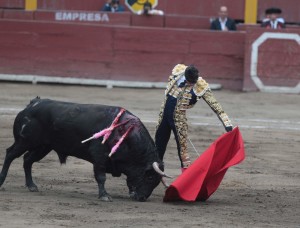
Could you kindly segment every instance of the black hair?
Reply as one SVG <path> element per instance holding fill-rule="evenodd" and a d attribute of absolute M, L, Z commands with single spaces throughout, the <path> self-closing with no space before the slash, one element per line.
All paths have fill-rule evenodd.
<path fill-rule="evenodd" d="M 185 71 L 185 76 L 187 81 L 191 83 L 196 83 L 198 79 L 199 75 L 199 71 L 198 70 L 194 65 L 191 65 L 187 67 Z"/>
<path fill-rule="evenodd" d="M 152 4 L 151 3 L 147 1 L 148 2 L 144 3 L 144 7 L 147 7 L 145 6 L 152 8 Z"/>
<path fill-rule="evenodd" d="M 273 8 L 269 8 L 265 10 L 265 14 L 267 15 L 272 14 L 281 14 L 282 12 L 283 11 L 279 8 L 271 7 Z"/>
<path fill-rule="evenodd" d="M 149 8 L 151 11 L 152 7 L 152 4 L 151 3 L 147 1 L 148 2 L 144 3 L 143 7 L 144 11 L 144 14 L 148 14 Z"/>

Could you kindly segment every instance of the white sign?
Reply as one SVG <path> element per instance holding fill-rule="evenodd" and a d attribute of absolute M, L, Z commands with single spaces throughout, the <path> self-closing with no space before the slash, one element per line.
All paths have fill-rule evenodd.
<path fill-rule="evenodd" d="M 104 13 L 78 12 L 56 12 L 55 15 L 55 20 L 58 21 L 71 21 L 96 22 L 109 22 L 109 19 L 108 14 Z"/>

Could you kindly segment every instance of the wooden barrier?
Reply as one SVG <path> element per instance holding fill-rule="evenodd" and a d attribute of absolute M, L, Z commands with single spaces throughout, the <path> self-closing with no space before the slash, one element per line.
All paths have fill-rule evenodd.
<path fill-rule="evenodd" d="M 48 0 L 38 0 L 38 9 L 41 10 L 74 10 L 93 11 L 100 11 L 103 5 L 105 4 L 106 0 L 83 0 L 85 1 L 79 0 L 62 0 L 58 1 Z M 124 1 L 121 0 L 122 5 Z"/>
<path fill-rule="evenodd" d="M 188 2 L 180 0 L 158 0 L 158 4 L 156 8 L 162 10 L 167 14 L 182 16 L 189 16 L 214 17 L 218 15 L 219 7 L 223 5 L 227 6 L 229 10 L 229 16 L 237 20 L 244 20 L 245 4 L 245 0 L 216 0 L 212 1 L 202 0 L 189 0 Z M 62 0 L 58 1 L 48 0 L 38 0 L 38 10 L 63 10 L 96 11 L 100 11 L 103 6 L 106 2 L 106 0 Z M 258 5 L 257 20 L 260 21 L 264 18 L 265 14 L 264 13 L 266 8 L 273 7 L 278 7 L 282 9 L 283 13 L 282 15 L 288 23 L 299 23 L 300 19 L 300 4 L 299 0 L 258 0 Z M 25 5 L 25 0 L 0 0 L 0 8 L 11 9 L 24 9 Z M 121 4 L 124 5 L 126 11 L 131 12 L 129 8 L 125 4 L 125 0 L 120 0 Z"/>
<path fill-rule="evenodd" d="M 32 11 L 17 10 L 13 10 L 9 9 L 11 10 L 4 10 L 3 13 L 3 18 L 8 19 L 27 20 L 33 20 L 33 16 L 34 12 Z"/>
<path fill-rule="evenodd" d="M 300 1 L 298 0 L 287 0 L 283 1 L 279 0 L 259 0 L 258 3 L 258 20 L 262 20 L 265 16 L 265 10 L 268 8 L 273 7 L 277 7 L 281 9 L 282 9 L 282 15 L 281 15 L 285 20 L 286 22 L 293 23 L 300 23 Z"/>
<path fill-rule="evenodd" d="M 123 13 L 119 14 L 107 12 L 85 11 L 47 11 L 39 10 L 34 12 L 34 20 L 49 21 L 65 22 L 80 23 L 93 23 L 100 24 L 119 25 L 123 25 L 130 26 L 131 22 L 131 14 L 127 12 L 128 13 Z"/>
<path fill-rule="evenodd" d="M 15 9 L 24 9 L 25 7 L 25 0 L 0 0 L 0 8 Z"/>
<path fill-rule="evenodd" d="M 176 28 L 181 28 L 200 29 L 209 29 L 210 27 L 210 18 L 208 17 L 189 16 L 175 15 L 166 15 L 165 18 L 165 27 Z"/>
<path fill-rule="evenodd" d="M 164 20 L 165 20 L 164 16 L 153 15 L 149 16 L 143 15 L 131 15 L 131 25 L 134 26 L 152 27 L 164 27 Z"/>
<path fill-rule="evenodd" d="M 228 7 L 230 17 L 237 19 L 244 20 L 244 10 L 245 6 L 244 1 L 238 0 L 220 0 L 216 1 L 198 0 L 191 0 L 187 1 L 177 0 L 159 0 L 159 5 L 158 3 L 157 9 L 161 9 L 167 14 L 180 15 L 199 16 L 210 17 L 214 16 L 218 16 L 218 13 L 220 6 L 224 5 Z"/>
<path fill-rule="evenodd" d="M 256 49 L 256 59 L 252 60 L 253 44 L 264 32 L 288 34 L 299 34 L 300 26 L 288 26 L 286 30 L 272 31 L 261 28 L 257 25 L 248 26 L 240 24 L 237 32 L 209 31 L 209 17 L 189 16 L 182 15 L 146 16 L 134 15 L 128 12 L 120 13 L 111 13 L 92 11 L 30 11 L 6 9 L 0 9 L 0 34 L 0 73 L 11 74 L 24 74 L 111 80 L 164 82 L 173 65 L 179 63 L 194 64 L 199 67 L 202 76 L 212 83 L 221 83 L 224 88 L 250 91 L 251 90 L 267 90 L 273 87 L 279 91 L 297 87 L 299 82 L 300 62 L 299 46 L 300 40 L 281 38 L 272 39 L 266 38 Z M 259 77 L 253 76 L 253 66 L 255 66 L 255 73 Z M 270 70 L 276 67 L 276 71 Z"/>
<path fill-rule="evenodd" d="M 1 28 L 0 45 L 0 69 L 2 74 L 24 74 L 97 79 L 118 80 L 138 81 L 165 82 L 173 66 L 178 63 L 194 64 L 199 67 L 202 76 L 212 83 L 222 83 L 224 88 L 241 90 L 243 78 L 243 60 L 245 33 L 241 32 L 232 32 L 224 33 L 215 31 L 179 29 L 112 26 L 114 27 L 91 24 L 85 24 L 30 21 L 14 21 L 1 19 L 0 24 Z M 19 31 L 26 31 L 25 34 Z"/>
<path fill-rule="evenodd" d="M 300 29 L 271 30 L 260 28 L 255 28 L 247 28 L 244 77 L 244 83 L 243 88 L 245 91 L 258 90 L 274 92 L 289 92 L 294 91 L 300 93 Z"/>

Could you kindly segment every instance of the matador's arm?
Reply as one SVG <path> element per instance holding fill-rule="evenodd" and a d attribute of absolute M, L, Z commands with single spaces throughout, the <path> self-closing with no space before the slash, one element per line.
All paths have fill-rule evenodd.
<path fill-rule="evenodd" d="M 212 92 L 207 82 L 201 78 L 199 78 L 194 88 L 194 91 L 200 100 L 201 96 L 204 100 L 217 115 L 220 120 L 225 128 L 225 129 L 227 132 L 232 130 L 232 124 L 228 116 L 224 111 L 222 107 L 218 101 L 217 101 Z"/>

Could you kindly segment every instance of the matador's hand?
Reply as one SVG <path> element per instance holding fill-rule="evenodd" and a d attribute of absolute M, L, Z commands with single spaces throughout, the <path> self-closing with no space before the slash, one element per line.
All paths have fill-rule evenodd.
<path fill-rule="evenodd" d="M 226 127 L 225 128 L 226 132 L 232 131 L 233 129 L 233 127 L 232 126 L 228 126 Z"/>

